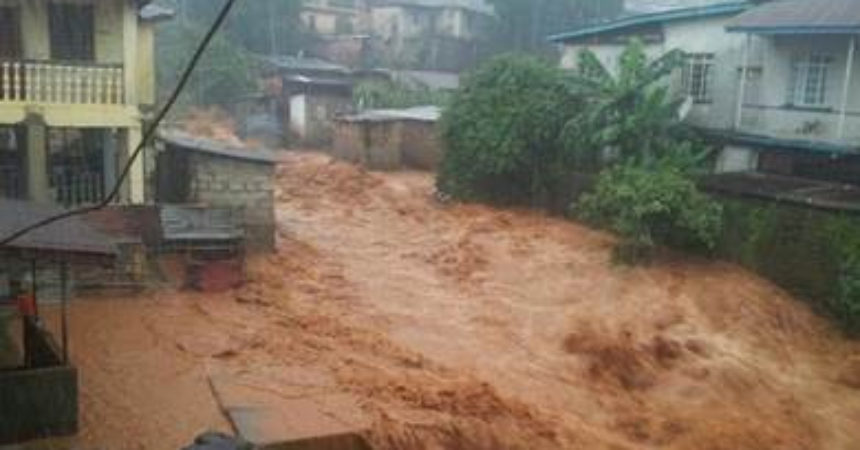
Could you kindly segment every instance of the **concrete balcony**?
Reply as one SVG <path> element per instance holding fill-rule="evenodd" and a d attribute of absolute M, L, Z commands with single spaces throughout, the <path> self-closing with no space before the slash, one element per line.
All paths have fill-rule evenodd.
<path fill-rule="evenodd" d="M 6 60 L 0 62 L 0 103 L 54 104 L 65 105 L 125 105 L 124 73 L 122 65 L 86 64 L 77 64 L 41 61 Z"/>

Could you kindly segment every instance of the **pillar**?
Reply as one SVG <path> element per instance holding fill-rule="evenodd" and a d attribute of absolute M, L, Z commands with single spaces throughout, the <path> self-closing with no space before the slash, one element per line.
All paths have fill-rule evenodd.
<path fill-rule="evenodd" d="M 124 2 L 123 11 L 123 61 L 124 77 L 125 103 L 129 105 L 138 105 L 137 78 L 137 67 L 138 63 L 137 59 L 138 41 L 138 19 L 137 10 L 132 2 Z"/>
<path fill-rule="evenodd" d="M 26 163 L 27 179 L 27 198 L 32 201 L 40 203 L 51 203 L 51 199 L 48 176 L 47 145 L 47 127 L 42 117 L 37 115 L 29 115 L 25 121 L 27 132 L 27 137 L 26 141 L 27 147 Z"/>
<path fill-rule="evenodd" d="M 128 199 L 131 204 L 139 205 L 145 203 L 145 185 L 144 156 L 142 152 L 134 161 L 131 166 L 126 183 L 128 186 Z M 140 127 L 130 127 L 127 132 L 126 145 L 127 149 L 126 154 L 126 162 L 131 157 L 142 139 L 142 132 Z"/>
<path fill-rule="evenodd" d="M 844 139 L 846 118 L 850 97 L 850 91 L 854 66 L 856 47 L 856 35 L 851 35 L 849 39 L 846 61 L 846 67 L 844 76 L 839 119 L 837 132 L 837 136 L 840 140 Z"/>

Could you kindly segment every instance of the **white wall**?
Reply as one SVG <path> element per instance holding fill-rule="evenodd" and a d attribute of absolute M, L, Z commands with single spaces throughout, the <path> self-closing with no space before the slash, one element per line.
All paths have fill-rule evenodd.
<path fill-rule="evenodd" d="M 295 95 L 290 98 L 290 131 L 298 135 L 302 139 L 306 138 L 307 130 L 307 99 L 305 95 Z"/>

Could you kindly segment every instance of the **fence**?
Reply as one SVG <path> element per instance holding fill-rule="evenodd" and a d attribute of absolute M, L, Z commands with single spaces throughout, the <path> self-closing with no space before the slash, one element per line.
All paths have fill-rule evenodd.
<path fill-rule="evenodd" d="M 84 205 L 97 203 L 103 199 L 104 191 L 103 175 L 101 173 L 89 172 L 81 173 L 56 173 L 52 175 L 51 185 L 53 186 L 53 196 L 56 203 L 68 206 Z"/>

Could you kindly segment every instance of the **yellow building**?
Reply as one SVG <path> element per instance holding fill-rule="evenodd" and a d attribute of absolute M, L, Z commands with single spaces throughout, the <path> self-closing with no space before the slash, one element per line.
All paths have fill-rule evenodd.
<path fill-rule="evenodd" d="M 151 0 L 0 0 L 0 197 L 27 199 L 38 202 L 63 204 L 69 206 L 97 202 L 114 184 L 119 172 L 141 139 L 142 125 L 155 101 L 154 56 L 154 22 L 171 16 L 170 11 L 149 4 Z M 146 201 L 144 161 L 137 159 L 121 192 L 120 202 L 138 204 Z"/>

